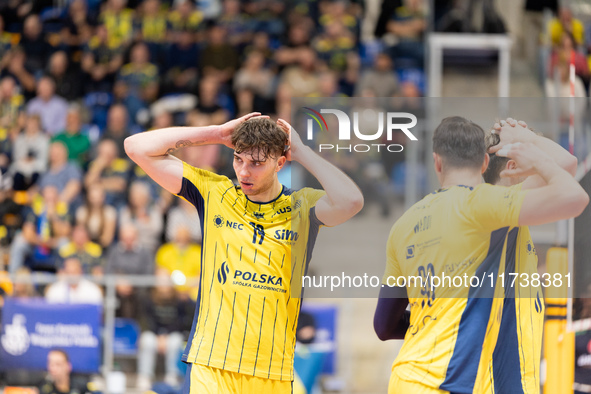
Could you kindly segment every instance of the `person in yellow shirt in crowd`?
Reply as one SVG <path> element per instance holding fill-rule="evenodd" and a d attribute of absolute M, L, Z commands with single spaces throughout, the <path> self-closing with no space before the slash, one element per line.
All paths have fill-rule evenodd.
<path fill-rule="evenodd" d="M 189 295 L 194 302 L 197 298 L 201 261 L 201 245 L 191 242 L 191 233 L 189 228 L 185 226 L 178 226 L 175 233 L 174 238 L 171 242 L 163 244 L 157 251 L 155 259 L 157 268 L 163 268 L 169 271 L 178 293 Z"/>

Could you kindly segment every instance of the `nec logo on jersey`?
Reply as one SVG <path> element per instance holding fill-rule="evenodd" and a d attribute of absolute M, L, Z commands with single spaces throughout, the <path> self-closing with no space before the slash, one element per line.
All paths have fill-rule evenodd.
<path fill-rule="evenodd" d="M 282 230 L 276 230 L 274 237 L 275 239 L 283 241 L 297 241 L 299 237 L 299 235 L 297 232 L 284 229 Z"/>
<path fill-rule="evenodd" d="M 231 228 L 237 230 L 243 230 L 243 224 L 235 222 L 227 221 L 221 216 L 217 214 L 214 218 L 214 225 L 218 228 L 220 228 L 224 226 L 224 221 L 226 227 Z"/>
<path fill-rule="evenodd" d="M 227 280 L 227 276 L 229 273 L 229 268 L 226 262 L 223 262 L 221 267 L 218 270 L 217 274 L 218 282 L 223 285 L 224 284 L 225 284 Z"/>
<path fill-rule="evenodd" d="M 220 215 L 216 215 L 213 220 L 214 221 L 214 225 L 218 228 L 222 227 L 224 223 L 224 218 Z"/>
<path fill-rule="evenodd" d="M 414 257 L 414 253 L 415 249 L 414 245 L 409 245 L 411 246 L 407 246 L 406 251 L 406 259 L 409 259 Z"/>

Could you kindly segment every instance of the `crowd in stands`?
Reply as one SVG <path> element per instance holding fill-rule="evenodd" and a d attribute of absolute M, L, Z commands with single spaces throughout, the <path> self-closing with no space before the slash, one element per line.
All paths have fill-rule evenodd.
<path fill-rule="evenodd" d="M 15 284 L 0 286 L 0 300 L 3 293 L 18 297 L 45 296 L 48 302 L 102 303 L 104 289 L 92 281 L 107 274 L 156 275 L 160 282 L 152 289 L 140 288 L 121 280 L 117 285 L 117 316 L 134 319 L 142 324 L 138 370 L 146 388 L 154 373 L 153 354 L 167 353 L 167 376 L 174 381 L 172 366 L 191 323 L 177 317 L 193 315 L 200 266 L 201 234 L 196 208 L 164 191 L 124 154 L 124 139 L 137 132 L 176 125 L 199 126 L 222 123 L 253 110 L 289 120 L 291 97 L 421 96 L 422 84 L 403 72 L 410 70 L 422 75 L 422 46 L 426 12 L 423 0 L 406 1 L 391 11 L 386 31 L 399 39 L 365 48 L 360 38 L 364 6 L 363 1 L 333 0 L 221 0 L 204 2 L 188 0 L 69 0 L 60 9 L 51 1 L 14 1 L 0 3 L 0 251 L 0 267 L 12 275 Z M 174 154 L 193 165 L 233 177 L 231 149 L 215 145 L 187 148 Z M 31 270 L 58 274 L 57 282 L 44 287 L 33 284 Z"/>

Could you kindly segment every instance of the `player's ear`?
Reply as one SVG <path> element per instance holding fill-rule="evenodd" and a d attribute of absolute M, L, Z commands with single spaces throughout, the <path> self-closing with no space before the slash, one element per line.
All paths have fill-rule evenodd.
<path fill-rule="evenodd" d="M 437 153 L 433 152 L 434 167 L 436 172 L 438 174 L 442 172 L 442 162 L 441 155 L 440 157 Z"/>
<path fill-rule="evenodd" d="M 508 161 L 506 165 L 506 169 L 512 170 L 517 168 L 517 165 L 515 161 L 511 159 L 511 160 Z"/>
<path fill-rule="evenodd" d="M 490 157 L 488 153 L 485 153 L 485 155 L 483 163 L 481 169 L 481 174 L 482 174 L 487 170 L 489 162 L 490 162 Z"/>
<path fill-rule="evenodd" d="M 283 167 L 285 164 L 287 160 L 285 156 L 284 157 L 283 155 L 278 158 L 277 163 L 276 172 L 280 171 Z"/>

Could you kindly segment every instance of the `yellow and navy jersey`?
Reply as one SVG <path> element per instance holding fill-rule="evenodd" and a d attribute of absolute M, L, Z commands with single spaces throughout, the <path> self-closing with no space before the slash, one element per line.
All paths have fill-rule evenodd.
<path fill-rule="evenodd" d="M 294 380 L 293 363 L 296 327 L 301 301 L 291 289 L 298 289 L 297 282 L 293 286 L 291 280 L 304 273 L 311 258 L 312 249 L 321 223 L 315 213 L 315 204 L 324 195 L 324 191 L 306 188 L 292 191 L 284 187 L 278 197 L 267 203 L 252 202 L 229 178 L 184 164 L 182 187 L 179 195 L 193 204 L 199 213 L 203 235 L 203 240 L 199 292 L 193 326 L 183 360 L 243 374 L 276 380 Z"/>
<path fill-rule="evenodd" d="M 540 369 L 544 315 L 544 304 L 540 281 L 536 281 L 532 284 L 533 275 L 538 273 L 537 269 L 538 259 L 528 226 L 511 229 L 507 236 L 505 279 L 503 285 L 505 296 L 499 333 L 499 339 L 496 343 L 492 357 L 487 364 L 482 377 L 482 387 L 474 392 L 480 393 L 539 393 Z"/>
<path fill-rule="evenodd" d="M 410 325 L 400 352 L 393 365 L 393 374 L 406 381 L 418 383 L 431 388 L 457 393 L 472 393 L 475 384 L 485 343 L 496 340 L 503 298 L 496 286 L 497 274 L 504 269 L 506 236 L 509 228 L 517 226 L 521 207 L 525 194 L 520 188 L 482 184 L 475 187 L 456 186 L 432 193 L 411 207 L 392 227 L 387 246 L 387 265 L 383 280 L 384 285 L 394 285 L 393 279 L 398 279 L 397 284 L 406 288 L 411 310 Z M 456 281 L 441 283 L 433 282 L 436 277 L 444 280 L 445 276 L 451 278 L 478 277 L 483 285 Z"/>

